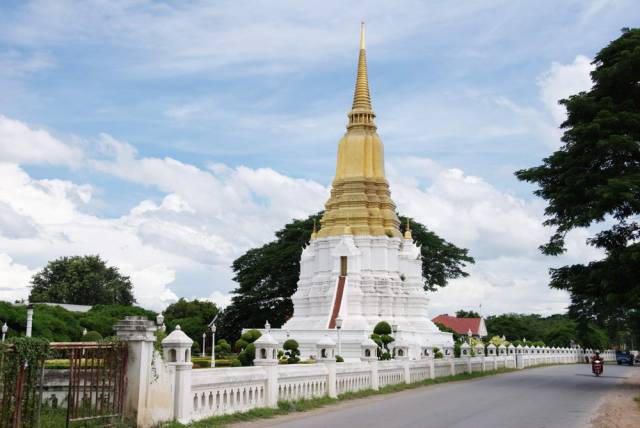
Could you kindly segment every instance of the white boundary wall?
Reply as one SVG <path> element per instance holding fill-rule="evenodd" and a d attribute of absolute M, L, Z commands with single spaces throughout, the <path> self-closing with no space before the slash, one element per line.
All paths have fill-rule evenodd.
<path fill-rule="evenodd" d="M 277 365 L 264 365 L 249 367 L 193 369 L 189 354 L 179 345 L 164 346 L 165 361 L 159 353 L 139 352 L 140 346 L 135 345 L 141 341 L 149 343 L 151 339 L 150 326 L 145 326 L 147 335 L 124 337 L 130 343 L 129 361 L 135 361 L 136 373 L 129 373 L 128 394 L 136 398 L 127 409 L 129 416 L 135 419 L 139 427 L 153 427 L 164 421 L 177 420 L 183 423 L 264 407 L 276 407 L 279 401 L 291 401 L 325 396 L 336 397 L 341 394 L 369 389 L 377 390 L 387 385 L 411 383 L 463 373 L 487 371 L 504 368 L 523 368 L 546 364 L 564 364 L 585 362 L 585 358 L 594 355 L 591 350 L 560 348 L 513 347 L 487 348 L 489 355 L 469 356 L 435 359 L 431 357 L 415 360 L 401 360 L 379 361 L 364 357 L 365 361 L 338 363 L 330 359 L 311 364 Z M 606 361 L 615 361 L 615 351 L 607 351 L 600 354 Z M 174 355 L 179 355 L 176 362 L 167 357 L 176 346 L 180 348 Z"/>

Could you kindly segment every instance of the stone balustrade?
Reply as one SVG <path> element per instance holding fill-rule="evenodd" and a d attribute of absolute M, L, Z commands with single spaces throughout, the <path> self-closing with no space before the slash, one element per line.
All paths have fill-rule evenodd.
<path fill-rule="evenodd" d="M 452 358 L 452 352 L 443 358 L 434 358 L 434 352 L 423 352 L 421 359 L 402 359 L 379 361 L 371 357 L 371 350 L 368 344 L 362 345 L 362 362 L 335 363 L 335 343 L 325 338 L 318 345 L 318 361 L 313 364 L 279 365 L 274 352 L 277 346 L 270 336 L 256 342 L 256 361 L 253 367 L 214 368 L 192 370 L 189 351 L 190 341 L 178 328 L 163 343 L 164 361 L 157 352 L 151 360 L 147 351 L 129 357 L 147 359 L 148 361 L 137 360 L 137 367 L 150 370 L 148 374 L 137 377 L 146 380 L 147 386 L 136 384 L 140 388 L 136 409 L 139 426 L 150 427 L 169 420 L 176 420 L 183 423 L 258 408 L 277 406 L 278 401 L 290 401 L 327 396 L 336 398 L 341 394 L 370 389 L 376 390 L 388 385 L 420 382 L 425 380 L 461 374 L 508 368 L 523 368 L 546 364 L 563 364 L 584 362 L 594 354 L 593 350 L 547 347 L 488 347 L 480 352 L 472 352 L 466 347 L 467 354 L 457 358 Z M 605 361 L 615 361 L 615 351 L 600 352 Z"/>

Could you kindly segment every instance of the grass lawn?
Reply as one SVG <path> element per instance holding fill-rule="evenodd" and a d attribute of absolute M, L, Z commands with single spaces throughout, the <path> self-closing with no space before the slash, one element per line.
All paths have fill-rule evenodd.
<path fill-rule="evenodd" d="M 295 412 L 303 412 L 322 407 L 342 401 L 364 398 L 375 395 L 384 394 L 449 382 L 466 380 L 515 371 L 517 369 L 500 369 L 490 371 L 459 374 L 454 376 L 448 376 L 435 379 L 427 379 L 423 381 L 409 384 L 404 383 L 384 386 L 377 391 L 370 389 L 342 394 L 335 398 L 324 397 L 294 401 L 280 401 L 277 408 L 259 408 L 244 412 L 212 417 L 186 425 L 175 422 L 163 424 L 161 428 L 201 428 L 222 427 L 233 423 L 253 420 L 263 418 L 270 418 Z"/>

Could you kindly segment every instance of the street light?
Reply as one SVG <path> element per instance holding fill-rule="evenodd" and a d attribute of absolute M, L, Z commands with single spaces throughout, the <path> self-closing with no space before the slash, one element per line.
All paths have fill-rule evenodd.
<path fill-rule="evenodd" d="M 27 307 L 27 318 L 26 333 L 26 337 L 31 337 L 32 335 L 33 314 L 33 304 L 29 304 Z"/>
<path fill-rule="evenodd" d="M 156 323 L 159 327 L 163 325 L 164 321 L 164 317 L 161 312 L 156 317 Z"/>
<path fill-rule="evenodd" d="M 339 317 L 338 316 L 335 320 L 335 325 L 337 330 L 338 340 L 338 355 L 342 356 L 341 347 L 341 333 L 340 333 L 342 325 L 343 320 Z"/>
<path fill-rule="evenodd" d="M 8 326 L 6 322 L 5 322 L 2 327 L 1 329 L 2 333 L 2 342 L 6 341 L 5 340 L 6 333 L 8 332 Z"/>
<path fill-rule="evenodd" d="M 206 340 L 206 332 L 203 332 L 202 336 L 202 340 L 203 340 L 201 356 L 204 357 L 206 356 L 205 352 Z"/>
<path fill-rule="evenodd" d="M 211 363 L 211 367 L 215 367 L 215 339 L 216 327 L 214 323 L 215 319 L 211 322 L 210 327 L 212 334 L 212 346 Z"/>

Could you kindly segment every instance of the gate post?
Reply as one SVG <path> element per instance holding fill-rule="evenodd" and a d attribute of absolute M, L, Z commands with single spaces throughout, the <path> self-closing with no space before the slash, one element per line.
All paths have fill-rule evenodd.
<path fill-rule="evenodd" d="M 138 422 L 144 415 L 144 405 L 148 387 L 153 357 L 156 325 L 142 316 L 128 316 L 114 325 L 114 329 L 118 337 L 127 343 L 128 351 L 127 368 L 126 372 L 127 380 L 124 407 L 125 416 Z"/>

